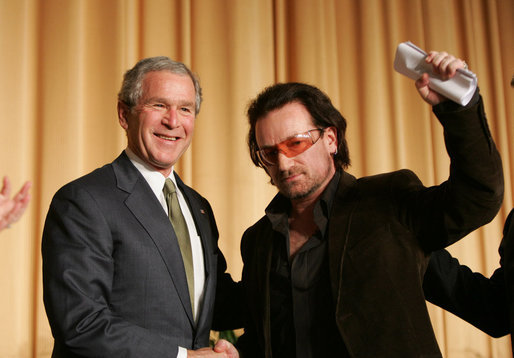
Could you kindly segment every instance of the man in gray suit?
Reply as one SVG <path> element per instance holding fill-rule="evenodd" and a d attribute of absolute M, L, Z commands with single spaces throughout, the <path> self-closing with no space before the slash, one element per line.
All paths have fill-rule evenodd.
<path fill-rule="evenodd" d="M 44 302 L 55 342 L 52 357 L 239 357 L 231 343 L 220 341 L 213 349 L 207 348 L 214 315 L 221 322 L 225 316 L 223 312 L 214 312 L 215 294 L 221 301 L 234 283 L 226 272 L 226 262 L 217 245 L 218 233 L 211 207 L 205 198 L 183 183 L 173 170 L 174 165 L 191 143 L 195 119 L 201 105 L 201 90 L 198 80 L 185 65 L 165 57 L 143 59 L 126 73 L 118 98 L 118 115 L 120 124 L 127 133 L 128 147 L 112 162 L 64 186 L 54 196 L 46 220 L 42 242 Z"/>

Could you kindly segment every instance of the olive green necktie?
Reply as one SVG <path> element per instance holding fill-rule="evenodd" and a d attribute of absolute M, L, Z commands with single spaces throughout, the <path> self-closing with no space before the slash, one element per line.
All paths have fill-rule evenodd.
<path fill-rule="evenodd" d="M 186 222 L 180 208 L 176 191 L 176 187 L 171 179 L 167 178 L 164 186 L 163 191 L 168 207 L 169 218 L 172 224 L 177 237 L 183 260 L 187 279 L 192 310 L 194 315 L 194 273 L 192 256 L 192 252 L 189 234 Z"/>

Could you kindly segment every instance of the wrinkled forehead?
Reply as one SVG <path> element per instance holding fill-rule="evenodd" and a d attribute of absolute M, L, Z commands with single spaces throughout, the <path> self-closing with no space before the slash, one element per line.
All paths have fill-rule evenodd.
<path fill-rule="evenodd" d="M 152 71 L 144 75 L 142 82 L 142 97 L 150 97 L 161 94 L 165 94 L 184 97 L 187 98 L 195 98 L 195 88 L 192 79 L 186 74 L 178 74 L 168 71 Z"/>

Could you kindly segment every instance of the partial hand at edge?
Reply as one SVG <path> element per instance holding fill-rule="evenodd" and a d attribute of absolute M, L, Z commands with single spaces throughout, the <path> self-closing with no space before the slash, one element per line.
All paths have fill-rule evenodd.
<path fill-rule="evenodd" d="M 0 191 L 0 230 L 10 226 L 13 223 L 20 219 L 28 205 L 30 198 L 29 190 L 31 186 L 31 182 L 26 182 L 15 196 L 10 200 L 11 189 L 11 185 L 8 177 L 4 177 L 2 189 Z"/>
<path fill-rule="evenodd" d="M 221 339 L 215 345 L 214 349 L 207 348 L 203 348 L 196 350 L 187 350 L 187 357 L 189 358 L 200 357 L 204 358 L 215 357 L 222 358 L 220 357 L 227 358 L 239 358 L 239 354 L 236 348 L 229 342 L 225 340 Z"/>

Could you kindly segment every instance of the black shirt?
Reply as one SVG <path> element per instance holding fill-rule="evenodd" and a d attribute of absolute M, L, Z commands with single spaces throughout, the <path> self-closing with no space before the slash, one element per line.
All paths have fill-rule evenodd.
<path fill-rule="evenodd" d="M 288 217 L 291 207 L 288 199 L 279 194 L 265 210 L 273 228 L 274 238 L 270 279 L 272 356 L 278 358 L 313 358 L 326 356 L 349 357 L 336 325 L 335 320 L 334 305 L 329 277 L 327 232 L 329 215 L 340 177 L 340 172 L 336 172 L 314 208 L 314 220 L 318 229 L 291 259 L 289 252 L 289 234 Z"/>

